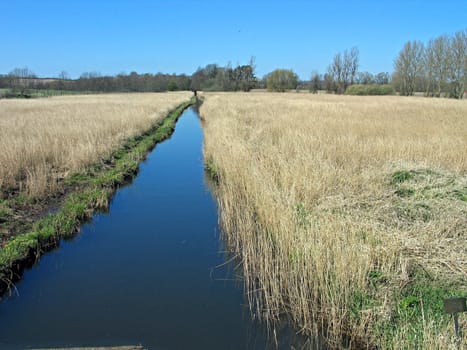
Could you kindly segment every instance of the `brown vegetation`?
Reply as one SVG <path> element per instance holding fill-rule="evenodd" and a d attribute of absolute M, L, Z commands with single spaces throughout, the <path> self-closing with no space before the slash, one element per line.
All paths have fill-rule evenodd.
<path fill-rule="evenodd" d="M 78 171 L 91 164 L 105 158 L 125 140 L 143 132 L 167 115 L 168 111 L 190 98 L 190 93 L 186 92 L 175 93 L 119 94 L 53 97 L 48 99 L 16 100 L 0 100 L 0 193 L 7 197 L 11 191 L 24 193 L 31 197 L 40 197 L 55 190 L 57 182 L 71 173 Z"/>
<path fill-rule="evenodd" d="M 290 314 L 298 328 L 308 334 L 324 333 L 331 345 L 339 348 L 342 334 L 352 335 L 353 339 L 387 348 L 446 348 L 454 346 L 452 325 L 440 310 L 441 296 L 465 290 L 467 239 L 467 103 L 461 101 L 395 97 L 365 97 L 297 94 L 237 94 L 206 94 L 201 110 L 205 131 L 205 154 L 207 167 L 218 180 L 217 191 L 221 221 L 229 246 L 241 259 L 252 309 L 261 318 L 274 321 L 284 311 Z"/>

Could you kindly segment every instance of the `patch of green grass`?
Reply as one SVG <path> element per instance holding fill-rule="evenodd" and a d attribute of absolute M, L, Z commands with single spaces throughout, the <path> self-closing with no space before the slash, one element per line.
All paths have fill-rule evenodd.
<path fill-rule="evenodd" d="M 6 201 L 0 201 L 0 223 L 4 222 L 10 219 L 12 215 L 12 211 L 10 207 L 8 205 Z"/>
<path fill-rule="evenodd" d="M 445 281 L 438 280 L 422 269 L 416 269 L 413 275 L 412 282 L 408 284 L 401 292 L 403 298 L 397 310 L 399 315 L 407 314 L 407 308 L 411 308 L 410 315 L 411 321 L 417 321 L 417 319 L 422 317 L 422 313 L 426 315 L 430 315 L 436 319 L 446 319 L 450 317 L 444 312 L 443 299 L 455 296 L 467 296 L 467 291 L 462 289 L 460 286 L 453 282 L 448 283 Z"/>
<path fill-rule="evenodd" d="M 391 175 L 391 184 L 394 185 L 399 184 L 411 179 L 415 176 L 415 172 L 414 171 L 400 170 L 395 172 Z"/>
<path fill-rule="evenodd" d="M 396 194 L 400 197 L 409 197 L 414 195 L 415 194 L 415 190 L 411 188 L 400 188 L 396 190 L 395 193 Z"/>
<path fill-rule="evenodd" d="M 374 269 L 375 270 L 371 270 L 368 274 L 368 280 L 373 287 L 375 287 L 380 284 L 387 282 L 387 278 L 384 275 L 380 270 Z"/>
<path fill-rule="evenodd" d="M 310 219 L 309 217 L 310 215 L 305 207 L 303 203 L 300 203 L 296 205 L 295 210 L 295 214 L 298 226 L 304 228 L 308 227 L 310 223 Z"/>
<path fill-rule="evenodd" d="M 80 173 L 76 173 L 69 175 L 71 176 L 66 177 L 64 181 L 65 185 L 71 185 L 88 182 L 92 177 L 92 174 L 88 172 L 84 172 Z"/>
<path fill-rule="evenodd" d="M 398 294 L 394 295 L 394 305 L 392 316 L 387 320 L 379 320 L 375 329 L 378 337 L 387 348 L 392 348 L 392 340 L 400 329 L 405 328 L 404 338 L 411 349 L 419 349 L 423 341 L 423 337 L 425 324 L 425 320 L 433 322 L 440 328 L 452 322 L 450 316 L 444 312 L 443 299 L 451 297 L 463 297 L 467 296 L 467 291 L 461 286 L 457 284 L 435 279 L 422 269 L 416 269 L 412 276 L 411 281 Z"/>
<path fill-rule="evenodd" d="M 210 157 L 206 159 L 205 164 L 205 169 L 208 174 L 212 180 L 213 179 L 216 182 L 220 181 L 219 180 L 219 170 L 213 159 Z"/>
<path fill-rule="evenodd" d="M 25 205 L 27 204 L 31 204 L 34 202 L 34 198 L 33 198 L 29 196 L 25 193 L 20 193 L 13 199 L 12 200 L 21 205 L 21 204 Z"/>
<path fill-rule="evenodd" d="M 177 119 L 186 108 L 195 103 L 193 99 L 181 105 L 173 111 L 161 122 L 143 135 L 129 140 L 122 148 L 115 152 L 111 162 L 113 166 L 105 170 L 100 166 L 90 167 L 94 170 L 74 174 L 67 180 L 67 184 L 82 184 L 84 188 L 69 195 L 58 212 L 48 215 L 34 224 L 31 231 L 17 236 L 0 249 L 0 281 L 9 284 L 9 271 L 19 262 L 30 257 L 38 256 L 52 241 L 56 242 L 61 238 L 71 237 L 78 229 L 81 223 L 92 216 L 94 210 L 99 210 L 107 208 L 108 202 L 116 186 L 126 181 L 128 177 L 132 176 L 137 172 L 139 162 L 144 159 L 147 153 L 155 144 L 169 137 L 175 126 Z M 15 200 L 26 201 L 29 199 L 25 196 Z"/>
<path fill-rule="evenodd" d="M 359 290 L 355 290 L 352 294 L 351 298 L 350 307 L 350 314 L 351 318 L 356 319 L 360 319 L 362 311 L 372 309 L 379 305 L 378 300 L 371 295 L 366 292 Z"/>
<path fill-rule="evenodd" d="M 467 187 L 465 187 L 462 189 L 457 190 L 457 189 L 452 191 L 451 193 L 453 197 L 461 201 L 467 202 Z"/>

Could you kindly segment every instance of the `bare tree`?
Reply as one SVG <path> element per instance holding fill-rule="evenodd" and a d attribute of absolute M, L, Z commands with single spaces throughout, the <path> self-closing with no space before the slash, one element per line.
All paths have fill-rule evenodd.
<path fill-rule="evenodd" d="M 417 79 L 422 78 L 424 67 L 424 44 L 418 41 L 408 41 L 400 52 L 394 63 L 395 72 L 394 75 L 394 80 L 401 94 L 408 96 L 413 95 L 415 91 Z"/>
<path fill-rule="evenodd" d="M 325 76 L 323 77 L 325 88 L 328 93 L 334 92 L 336 89 L 335 84 L 336 86 L 336 84 L 332 75 L 329 72 L 323 75 Z"/>
<path fill-rule="evenodd" d="M 388 72 L 379 72 L 381 73 L 377 73 L 374 77 L 374 82 L 377 84 L 389 84 L 390 80 L 390 76 Z"/>
<path fill-rule="evenodd" d="M 58 76 L 58 81 L 56 82 L 56 86 L 58 90 L 62 91 L 66 89 L 66 81 L 69 80 L 69 76 L 67 72 L 62 70 Z"/>
<path fill-rule="evenodd" d="M 344 69 L 346 82 L 350 85 L 354 84 L 355 78 L 358 70 L 359 62 L 359 51 L 357 47 L 352 47 L 350 51 L 350 52 L 345 51 L 344 54 Z"/>
<path fill-rule="evenodd" d="M 357 83 L 360 84 L 372 84 L 374 81 L 374 75 L 368 72 L 359 72 L 357 75 Z"/>
<path fill-rule="evenodd" d="M 448 52 L 449 46 L 449 38 L 443 35 L 434 39 L 430 40 L 427 46 L 425 54 L 425 67 L 427 82 L 427 95 L 440 97 L 442 92 L 446 85 L 448 76 L 449 66 L 450 65 Z"/>
<path fill-rule="evenodd" d="M 318 89 L 319 91 L 321 87 L 321 76 L 318 71 L 313 71 L 311 76 L 311 80 L 310 91 L 313 93 L 318 93 Z"/>
<path fill-rule="evenodd" d="M 248 64 L 251 68 L 251 69 L 253 76 L 256 74 L 257 65 L 256 64 L 256 58 L 255 56 L 251 56 Z M 253 83 L 255 82 L 256 78 L 254 78 Z"/>
<path fill-rule="evenodd" d="M 61 71 L 58 77 L 61 80 L 69 80 L 70 78 L 69 79 L 69 74 L 65 71 Z"/>
<path fill-rule="evenodd" d="M 31 70 L 26 67 L 21 68 L 16 68 L 9 73 L 9 78 L 10 76 L 12 86 L 14 91 L 18 92 L 20 95 L 25 96 L 27 95 L 30 87 L 31 87 L 36 76 Z"/>
<path fill-rule="evenodd" d="M 449 46 L 449 66 L 450 96 L 459 99 L 463 98 L 465 87 L 466 82 L 467 60 L 467 31 L 459 31 L 451 38 Z"/>
<path fill-rule="evenodd" d="M 328 68 L 328 73 L 334 81 L 334 91 L 337 93 L 344 93 L 347 87 L 355 82 L 355 79 L 357 74 L 359 62 L 359 53 L 358 48 L 354 47 L 349 51 L 345 50 L 343 54 L 339 53 L 335 55 L 332 63 Z"/>
<path fill-rule="evenodd" d="M 328 75 L 333 78 L 332 79 L 334 83 L 334 92 L 338 93 L 342 93 L 343 85 L 343 61 L 341 53 L 340 52 L 335 55 L 331 64 L 328 68 Z"/>

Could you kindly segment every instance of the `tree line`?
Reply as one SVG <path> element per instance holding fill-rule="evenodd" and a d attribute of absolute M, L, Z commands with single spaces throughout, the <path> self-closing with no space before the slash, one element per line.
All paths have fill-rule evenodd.
<path fill-rule="evenodd" d="M 257 78 L 255 74 L 256 65 L 254 57 L 252 57 L 247 65 L 237 65 L 234 69 L 229 62 L 224 68 L 215 64 L 209 64 L 203 68 L 198 68 L 191 78 L 191 90 L 218 91 L 249 91 L 252 89 L 257 87 Z"/>
<path fill-rule="evenodd" d="M 281 92 L 288 90 L 305 89 L 315 93 L 321 90 L 338 94 L 346 93 L 355 94 L 387 94 L 396 91 L 402 95 L 412 95 L 416 92 L 423 92 L 426 96 L 441 97 L 463 98 L 467 84 L 466 80 L 467 60 L 467 30 L 457 32 L 453 36 L 441 35 L 425 44 L 419 41 L 407 41 L 394 61 L 394 73 L 380 72 L 375 74 L 359 71 L 359 50 L 355 47 L 336 53 L 324 74 L 313 71 L 309 81 L 301 81 L 296 73 L 290 69 L 277 69 L 267 74 L 261 80 L 256 77 L 256 66 L 254 57 L 246 64 L 233 67 L 230 63 L 225 66 L 210 64 L 198 68 L 191 76 L 183 74 L 139 74 L 135 72 L 113 76 L 103 76 L 96 72 L 85 72 L 77 79 L 69 79 L 67 72 L 61 72 L 57 78 L 40 79 L 27 68 L 16 68 L 6 75 L 0 75 L 0 88 L 11 88 L 14 94 L 27 95 L 30 89 L 48 89 L 65 91 L 116 92 L 153 92 L 183 90 L 226 91 L 247 91 L 258 88 Z"/>
<path fill-rule="evenodd" d="M 183 74 L 165 74 L 161 73 L 153 74 L 139 74 L 135 72 L 128 74 L 119 74 L 115 76 L 103 76 L 97 72 L 85 72 L 77 79 L 70 79 L 66 72 L 61 72 L 57 78 L 40 79 L 28 68 L 16 68 L 6 75 L 0 75 L 0 88 L 10 88 L 14 96 L 28 96 L 32 90 L 49 90 L 91 92 L 155 92 L 185 90 L 195 90 L 248 91 L 257 86 L 257 79 L 255 75 L 255 65 L 253 57 L 248 65 L 239 65 L 234 68 L 229 65 L 222 67 L 215 64 L 210 64 L 203 68 L 199 68 L 190 76 Z"/>
<path fill-rule="evenodd" d="M 57 78 L 44 79 L 40 79 L 31 71 L 27 68 L 16 68 L 7 75 L 0 76 L 0 88 L 10 88 L 14 94 L 22 95 L 26 96 L 32 90 L 49 90 L 91 92 L 154 92 L 184 90 L 190 90 L 191 77 L 186 75 L 168 74 L 159 73 L 155 74 L 139 74 L 135 72 L 128 74 L 119 74 L 115 76 L 103 76 L 97 72 L 85 72 L 77 79 L 70 79 L 67 73 L 62 71 Z"/>
<path fill-rule="evenodd" d="M 405 43 L 394 63 L 395 70 L 393 79 L 395 87 L 399 91 L 401 95 L 413 95 L 416 91 L 420 92 L 424 92 L 426 96 L 438 97 L 445 96 L 459 99 L 463 97 L 467 84 L 466 80 L 467 62 L 467 30 L 456 32 L 453 36 L 442 35 L 430 40 L 425 44 L 420 41 L 409 41 Z"/>
<path fill-rule="evenodd" d="M 313 92 L 324 90 L 330 93 L 340 94 L 344 93 L 357 94 L 389 94 L 395 91 L 402 95 L 408 96 L 420 92 L 430 97 L 447 97 L 462 99 L 466 92 L 467 84 L 467 30 L 456 32 L 453 36 L 443 35 L 430 40 L 426 45 L 419 41 L 407 41 L 394 61 L 394 73 L 382 72 L 373 75 L 368 72 L 359 72 L 359 52 L 357 47 L 337 53 L 328 67 L 326 72 L 323 76 L 318 71 L 313 71 L 309 81 L 301 83 L 297 81 L 288 84 L 287 89 L 294 89 L 300 86 L 307 88 Z M 283 87 L 277 88 L 275 84 L 269 84 L 271 80 L 284 81 L 284 73 L 279 70 L 267 75 L 268 82 L 267 86 L 269 90 L 284 91 Z M 287 74 L 291 75 L 294 71 L 288 71 Z M 278 74 L 282 77 L 274 78 Z"/>

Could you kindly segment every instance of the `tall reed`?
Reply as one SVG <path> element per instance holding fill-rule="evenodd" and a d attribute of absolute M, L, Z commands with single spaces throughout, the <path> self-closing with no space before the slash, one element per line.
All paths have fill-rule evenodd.
<path fill-rule="evenodd" d="M 432 347 L 448 348 L 454 344 L 451 324 L 445 318 L 424 314 L 425 304 L 441 302 L 426 299 L 439 287 L 429 285 L 427 294 L 418 283 L 421 269 L 435 279 L 466 289 L 467 216 L 467 102 L 419 98 L 335 96 L 331 95 L 251 93 L 207 93 L 201 109 L 205 133 L 204 157 L 218 179 L 217 194 L 220 211 L 220 220 L 228 245 L 241 260 L 251 307 L 256 316 L 270 321 L 278 319 L 282 313 L 287 312 L 300 330 L 309 335 L 323 334 L 332 347 L 341 347 L 343 335 L 351 335 L 354 348 L 364 343 L 378 345 L 383 348 Z M 408 313 L 421 305 L 423 320 L 414 327 Z"/>

